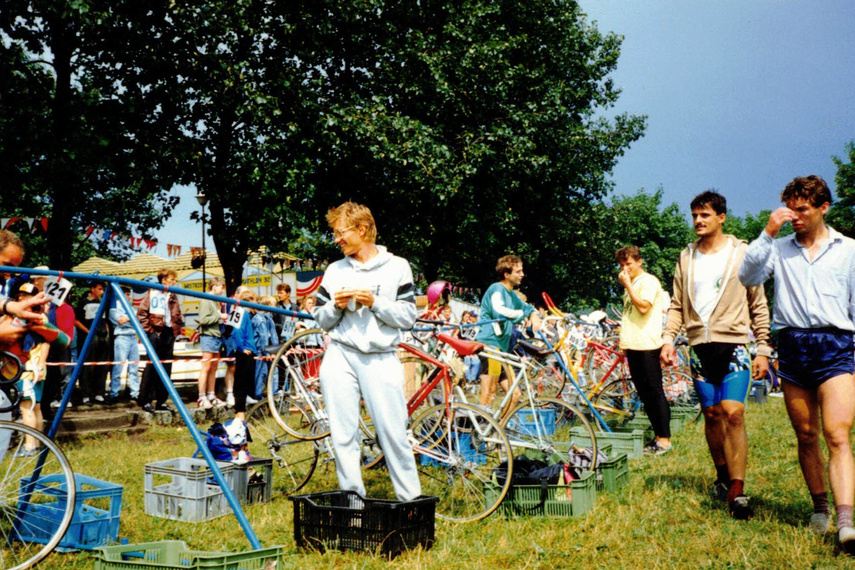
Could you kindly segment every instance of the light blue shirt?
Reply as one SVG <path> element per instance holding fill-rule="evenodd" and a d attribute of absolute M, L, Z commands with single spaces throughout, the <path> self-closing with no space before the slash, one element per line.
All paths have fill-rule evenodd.
<path fill-rule="evenodd" d="M 807 249 L 795 239 L 795 234 L 776 240 L 763 231 L 759 237 L 750 244 L 738 273 L 740 281 L 746 286 L 759 285 L 774 275 L 774 306 L 773 325 L 777 328 L 814 328 L 833 327 L 848 331 L 855 331 L 855 241 L 828 227 L 829 239 L 821 245 L 814 259 L 810 261 Z"/>

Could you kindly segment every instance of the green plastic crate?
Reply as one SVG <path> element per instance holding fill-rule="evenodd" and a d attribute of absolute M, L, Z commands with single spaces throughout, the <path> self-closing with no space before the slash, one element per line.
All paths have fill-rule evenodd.
<path fill-rule="evenodd" d="M 647 415 L 643 413 L 637 413 L 633 419 L 627 421 L 621 428 L 621 430 L 629 431 L 630 430 L 639 429 L 645 431 L 652 431 L 652 425 Z M 670 419 L 670 430 L 672 435 L 676 434 L 684 427 L 685 419 L 683 415 L 672 413 Z"/>
<path fill-rule="evenodd" d="M 236 553 L 202 551 L 189 549 L 184 541 L 159 541 L 97 548 L 94 553 L 96 558 L 93 570 L 236 570 L 260 570 L 270 567 L 275 563 L 277 568 L 285 568 L 286 549 L 283 545 L 263 549 Z"/>
<path fill-rule="evenodd" d="M 561 517 L 582 516 L 595 507 L 597 495 L 596 476 L 591 472 L 584 472 L 580 479 L 571 481 L 570 485 L 547 485 L 546 490 L 546 497 L 543 501 L 543 491 L 541 486 L 518 485 L 511 488 L 497 511 L 508 517 L 531 516 Z M 487 489 L 488 497 L 490 493 L 498 493 L 497 488 Z"/>
<path fill-rule="evenodd" d="M 596 469 L 597 477 L 597 491 L 614 492 L 620 490 L 628 483 L 629 474 L 628 457 L 626 453 L 619 453 L 614 455 L 610 455 L 608 460 L 600 462 Z"/>
<path fill-rule="evenodd" d="M 672 406 L 671 409 L 672 416 L 676 415 L 682 418 L 684 427 L 686 427 L 697 418 L 699 418 L 700 406 L 689 406 L 681 405 L 679 406 Z"/>
<path fill-rule="evenodd" d="M 626 453 L 630 459 L 634 459 L 642 457 L 644 444 L 644 431 L 636 429 L 630 431 L 596 432 L 596 439 L 598 447 L 605 444 L 610 444 L 613 453 Z M 587 447 L 591 445 L 591 439 L 585 429 L 580 427 L 571 428 L 575 444 L 580 447 Z"/>

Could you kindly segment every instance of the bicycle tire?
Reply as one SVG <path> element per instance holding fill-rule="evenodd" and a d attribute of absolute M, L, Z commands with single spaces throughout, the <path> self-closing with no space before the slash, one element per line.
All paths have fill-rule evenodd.
<path fill-rule="evenodd" d="M 618 379 L 607 384 L 593 399 L 592 404 L 600 416 L 610 428 L 620 428 L 635 416 L 637 412 L 641 411 L 642 406 L 637 394 L 634 390 L 629 392 L 624 389 L 624 380 Z M 606 431 L 599 421 L 594 421 L 597 431 Z"/>
<path fill-rule="evenodd" d="M 554 398 L 559 397 L 563 391 L 566 381 L 565 375 L 556 361 L 557 356 L 551 351 L 549 355 L 542 357 L 530 357 L 528 361 L 528 367 L 527 374 L 531 384 L 535 390 L 535 396 L 541 397 Z M 541 339 L 530 339 L 526 341 L 538 346 L 541 346 L 552 351 L 552 347 L 546 343 Z"/>
<path fill-rule="evenodd" d="M 324 351 L 323 347 L 316 346 L 318 337 L 322 333 L 321 329 L 308 329 L 297 333 L 279 348 L 271 363 L 267 384 L 267 401 L 272 417 L 288 434 L 296 438 L 313 441 L 329 436 L 329 427 L 325 415 L 321 412 L 323 404 L 318 374 Z M 289 389 L 285 395 L 277 394 L 275 377 L 282 372 Z"/>
<path fill-rule="evenodd" d="M 74 475 L 69 462 L 58 446 L 39 431 L 14 422 L 0 421 L 0 499 L 0 562 L 4 570 L 22 570 L 31 567 L 46 557 L 61 541 L 72 519 L 76 496 Z M 40 451 L 28 456 L 23 455 L 27 436 L 38 442 Z M 41 468 L 33 481 L 39 463 Z"/>
<path fill-rule="evenodd" d="M 449 521 L 463 523 L 479 521 L 493 513 L 505 498 L 512 481 L 513 458 L 511 446 L 499 424 L 481 410 L 468 404 L 452 403 L 447 409 L 445 405 L 436 406 L 424 411 L 413 423 L 413 435 L 421 434 L 422 452 L 416 447 L 416 461 L 422 485 L 422 494 L 440 497 L 436 509 L 436 516 Z M 503 484 L 499 484 L 493 473 L 499 467 L 507 469 L 507 476 Z"/>
<path fill-rule="evenodd" d="M 667 369 L 663 371 L 663 389 L 670 406 L 672 407 L 690 407 L 696 412 L 687 418 L 687 423 L 692 423 L 698 420 L 701 414 L 701 406 L 694 385 L 694 380 L 692 376 L 678 369 Z"/>
<path fill-rule="evenodd" d="M 296 492 L 306 485 L 311 478 L 317 465 L 319 452 L 314 442 L 295 438 L 287 434 L 272 416 L 267 402 L 257 402 L 246 415 L 246 423 L 253 440 L 249 450 L 256 456 L 273 458 L 273 474 L 272 489 L 288 495 Z"/>
<path fill-rule="evenodd" d="M 586 349 L 584 355 L 584 369 L 586 381 L 588 386 L 597 386 L 611 367 L 615 359 L 619 358 L 619 356 L 611 352 L 599 350 L 598 346 L 591 344 Z M 627 369 L 625 362 L 615 367 L 611 373 L 613 378 L 616 379 L 629 373 Z M 608 339 L 600 343 L 610 349 L 617 350 L 617 347 L 606 343 Z"/>
<path fill-rule="evenodd" d="M 590 440 L 591 444 L 583 447 L 591 448 L 593 457 L 591 469 L 595 469 L 597 465 L 597 445 L 596 434 L 588 420 L 582 412 L 565 401 L 554 398 L 539 398 L 534 398 L 534 409 L 529 402 L 520 403 L 501 423 L 516 456 L 524 454 L 531 458 L 541 459 L 551 463 L 568 461 L 571 452 L 583 446 L 575 444 L 577 440 Z"/>

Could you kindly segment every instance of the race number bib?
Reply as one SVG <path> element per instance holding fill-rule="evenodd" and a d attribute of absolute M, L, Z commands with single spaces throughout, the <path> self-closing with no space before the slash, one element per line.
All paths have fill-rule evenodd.
<path fill-rule="evenodd" d="M 44 290 L 45 296 L 51 300 L 57 306 L 63 305 L 66 298 L 72 286 L 71 282 L 63 278 L 59 278 L 58 276 L 48 276 L 45 280 Z"/>
<path fill-rule="evenodd" d="M 164 316 L 166 313 L 168 297 L 167 294 L 151 292 L 150 307 L 149 311 L 150 315 Z"/>
<path fill-rule="evenodd" d="M 240 328 L 242 322 L 246 311 L 241 308 L 235 308 L 229 315 L 227 319 L 225 324 L 233 328 Z"/>

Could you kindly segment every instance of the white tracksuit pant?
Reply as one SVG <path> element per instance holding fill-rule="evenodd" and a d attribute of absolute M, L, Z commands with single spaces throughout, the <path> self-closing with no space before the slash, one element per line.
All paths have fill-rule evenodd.
<path fill-rule="evenodd" d="M 362 477 L 359 419 L 360 407 L 360 393 L 374 424 L 374 428 L 383 452 L 397 498 L 402 501 L 412 500 L 422 493 L 412 448 L 407 439 L 407 411 L 403 388 L 403 368 L 395 352 L 375 353 L 364 353 L 333 341 L 327 348 L 319 372 L 325 407 L 329 417 L 332 442 L 336 456 L 336 470 L 341 490 L 354 491 L 364 498 L 366 493 Z"/>

